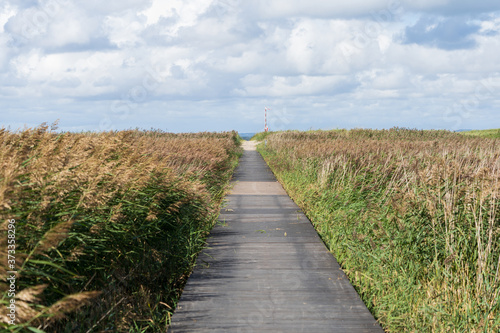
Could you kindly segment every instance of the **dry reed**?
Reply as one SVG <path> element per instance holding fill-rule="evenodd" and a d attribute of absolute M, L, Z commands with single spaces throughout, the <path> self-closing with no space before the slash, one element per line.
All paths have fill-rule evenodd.
<path fill-rule="evenodd" d="M 132 324 L 157 330 L 165 329 L 165 318 L 169 317 L 192 263 L 215 219 L 227 184 L 239 156 L 239 142 L 236 132 L 183 134 L 135 130 L 99 133 L 59 133 L 45 123 L 36 128 L 16 132 L 0 129 L 0 212 L 4 231 L 7 219 L 16 219 L 17 269 L 19 273 L 17 299 L 18 308 L 17 327 L 0 323 L 0 327 L 14 331 L 30 325 L 50 331 L 83 331 L 111 326 L 116 331 L 129 331 Z M 0 310 L 3 321 L 8 299 L 4 293 Z M 1 256 L 0 273 L 6 273 L 6 260 Z M 73 311 L 89 302 L 93 305 L 78 313 Z M 6 247 L 4 236 L 0 241 L 3 257 Z M 129 301 L 118 304 L 118 295 Z M 1 291 L 7 291 L 6 283 L 0 283 Z M 161 303 L 168 304 L 170 309 L 156 305 Z"/>

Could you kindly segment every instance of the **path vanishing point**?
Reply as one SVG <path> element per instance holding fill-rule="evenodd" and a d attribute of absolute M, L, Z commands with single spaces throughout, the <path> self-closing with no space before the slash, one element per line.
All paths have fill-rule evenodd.
<path fill-rule="evenodd" d="M 227 205 L 222 209 L 218 224 L 213 229 L 207 240 L 207 247 L 198 256 L 195 268 L 188 280 L 172 320 L 169 333 L 214 332 L 312 332 L 383 332 L 350 283 L 336 260 L 324 245 L 311 223 L 287 194 L 257 151 L 253 142 L 244 142 L 244 153 L 233 177 L 235 185 L 227 197 Z"/>

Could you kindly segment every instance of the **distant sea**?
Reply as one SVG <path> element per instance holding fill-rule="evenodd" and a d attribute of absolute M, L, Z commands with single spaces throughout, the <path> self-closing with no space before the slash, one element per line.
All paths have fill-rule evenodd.
<path fill-rule="evenodd" d="M 251 138 L 257 133 L 238 133 L 242 139 L 246 140 L 250 140 L 250 138 Z"/>

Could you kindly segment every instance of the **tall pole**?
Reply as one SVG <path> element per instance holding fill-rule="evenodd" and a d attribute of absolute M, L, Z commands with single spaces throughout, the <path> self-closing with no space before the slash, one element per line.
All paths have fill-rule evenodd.
<path fill-rule="evenodd" d="M 268 130 L 267 119 L 267 113 L 268 109 L 269 108 L 265 107 L 265 132 L 268 132 L 269 128 Z"/>

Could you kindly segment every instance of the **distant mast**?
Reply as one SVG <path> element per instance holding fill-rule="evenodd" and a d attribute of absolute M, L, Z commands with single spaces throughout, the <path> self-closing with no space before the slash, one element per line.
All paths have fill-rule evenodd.
<path fill-rule="evenodd" d="M 267 111 L 270 110 L 272 110 L 267 107 L 265 107 L 265 129 L 264 127 L 265 132 L 268 132 L 269 130 L 267 123 Z"/>

